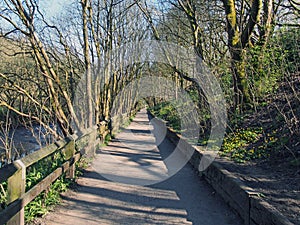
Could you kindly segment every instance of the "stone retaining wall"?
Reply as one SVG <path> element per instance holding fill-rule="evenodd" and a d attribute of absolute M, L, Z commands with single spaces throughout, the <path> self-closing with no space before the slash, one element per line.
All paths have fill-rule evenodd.
<path fill-rule="evenodd" d="M 237 177 L 222 167 L 222 162 L 214 161 L 206 170 L 202 172 L 198 170 L 199 164 L 202 157 L 201 151 L 195 146 L 193 146 L 186 141 L 178 134 L 169 128 L 167 128 L 167 138 L 173 143 L 178 146 L 182 153 L 186 156 L 190 156 L 192 151 L 192 157 L 188 160 L 192 165 L 206 180 L 216 191 L 243 219 L 245 225 L 292 225 L 292 223 L 277 210 L 257 195 L 253 189 L 244 185 L 242 181 Z M 164 129 L 166 129 L 166 122 L 156 118 L 152 118 L 152 122 Z"/>

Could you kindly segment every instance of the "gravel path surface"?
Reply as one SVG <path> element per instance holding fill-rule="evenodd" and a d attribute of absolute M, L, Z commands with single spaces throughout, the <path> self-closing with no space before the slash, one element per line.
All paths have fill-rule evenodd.
<path fill-rule="evenodd" d="M 190 165 L 186 165 L 171 177 L 168 176 L 178 170 L 178 164 L 166 163 L 174 148 L 173 144 L 163 139 L 165 131 L 158 131 L 154 125 L 150 123 L 146 111 L 142 110 L 137 115 L 133 122 L 124 130 L 107 146 L 98 151 L 92 166 L 88 168 L 83 177 L 79 178 L 77 189 L 64 194 L 62 205 L 57 207 L 42 220 L 41 224 L 83 225 L 114 224 L 170 224 L 223 225 L 227 224 L 234 225 L 243 224 L 242 220 L 235 214 L 204 180 L 197 175 Z M 177 153 L 178 160 L 182 160 L 179 156 Z"/>

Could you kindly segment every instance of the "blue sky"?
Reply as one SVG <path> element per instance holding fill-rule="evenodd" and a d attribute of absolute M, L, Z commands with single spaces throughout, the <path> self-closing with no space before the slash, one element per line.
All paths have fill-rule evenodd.
<path fill-rule="evenodd" d="M 64 6 L 68 5 L 72 2 L 74 1 L 70 0 L 40 0 L 40 6 L 41 8 L 45 13 L 48 18 L 59 15 L 64 8 Z"/>

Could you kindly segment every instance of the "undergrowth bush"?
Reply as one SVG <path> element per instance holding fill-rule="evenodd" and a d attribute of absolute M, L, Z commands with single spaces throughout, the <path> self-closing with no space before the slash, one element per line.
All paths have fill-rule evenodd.
<path fill-rule="evenodd" d="M 54 182 L 44 191 L 38 195 L 35 199 L 25 206 L 25 222 L 28 223 L 32 221 L 37 217 L 40 217 L 44 215 L 56 205 L 60 202 L 60 194 L 66 190 L 74 181 L 74 179 L 70 179 L 63 175 Z M 58 152 L 38 162 L 27 168 L 26 175 L 26 192 L 36 185 L 47 176 L 56 169 L 62 165 L 65 161 L 64 157 L 62 153 Z M 7 200 L 7 182 L 3 182 L 0 186 L 0 208 L 5 209 Z M 88 163 L 86 159 L 82 158 L 79 162 L 76 163 L 76 167 L 75 178 L 82 174 L 82 168 L 86 168 Z"/>
<path fill-rule="evenodd" d="M 60 193 L 66 191 L 68 186 L 72 183 L 72 179 L 68 179 L 64 176 L 59 177 L 48 189 L 40 194 L 31 202 L 25 207 L 25 221 L 28 222 L 32 221 L 35 218 L 41 216 L 45 214 L 50 210 L 52 206 L 58 204 L 60 201 Z M 38 162 L 27 168 L 26 185 L 26 191 L 27 191 L 37 184 L 53 171 L 62 165 L 63 162 L 65 161 L 64 156 L 60 151 Z"/>
<path fill-rule="evenodd" d="M 166 121 L 168 121 L 169 125 L 175 130 L 179 132 L 180 132 L 181 126 L 181 121 L 178 115 L 174 106 L 169 102 L 163 102 L 154 106 L 152 109 L 153 114 L 158 117 Z"/>
<path fill-rule="evenodd" d="M 254 101 L 263 102 L 267 95 L 277 90 L 280 81 L 284 78 L 299 71 L 300 65 L 300 33 L 298 29 L 283 29 L 276 32 L 266 46 L 258 44 L 256 45 L 247 52 L 245 61 L 247 62 L 246 67 L 246 71 L 248 79 L 248 83 L 249 87 L 252 91 Z"/>
<path fill-rule="evenodd" d="M 234 132 L 228 134 L 224 139 L 222 147 L 220 153 L 219 151 L 220 156 L 226 156 L 235 161 L 236 162 L 244 162 L 253 159 L 255 159 L 267 156 L 267 153 L 264 148 L 262 148 L 253 146 L 253 143 L 257 142 L 261 139 L 262 135 L 262 129 L 260 128 L 251 128 L 247 129 L 239 129 Z"/>
<path fill-rule="evenodd" d="M 58 178 L 47 190 L 41 193 L 31 202 L 27 205 L 25 207 L 25 222 L 29 222 L 33 221 L 36 217 L 40 217 L 46 214 L 52 207 L 60 202 L 60 193 L 66 191 L 69 186 L 72 182 L 69 178 L 68 180 L 65 176 L 61 176 L 63 177 Z"/>

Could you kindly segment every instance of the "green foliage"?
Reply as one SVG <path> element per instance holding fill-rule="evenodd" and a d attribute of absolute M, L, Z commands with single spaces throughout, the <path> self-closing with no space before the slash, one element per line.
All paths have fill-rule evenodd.
<path fill-rule="evenodd" d="M 293 29 L 281 30 L 281 31 L 278 36 L 277 35 L 276 41 L 280 43 L 284 54 L 284 60 L 285 66 L 288 72 L 293 73 L 298 72 L 300 68 L 300 30 L 297 28 L 291 28 Z"/>
<path fill-rule="evenodd" d="M 233 93 L 232 85 L 233 81 L 232 76 L 233 78 L 231 71 L 227 68 L 222 70 L 223 72 L 220 78 L 220 84 L 221 86 L 228 103 L 230 103 L 230 105 L 232 105 L 232 101 Z"/>
<path fill-rule="evenodd" d="M 189 100 L 184 102 L 182 97 L 175 100 L 169 102 L 165 101 L 157 103 L 152 107 L 150 109 L 155 116 L 164 120 L 169 124 L 166 124 L 175 131 L 184 135 L 187 137 L 194 137 L 186 139 L 191 143 L 196 144 L 200 140 L 208 139 L 211 126 L 211 115 L 208 102 L 203 93 L 199 93 L 198 86 L 191 84 L 184 89 L 189 96 Z M 185 109 L 189 108 L 192 100 L 193 108 L 197 113 L 193 114 Z M 198 140 L 194 140 L 197 136 L 199 140 Z M 198 126 L 192 126 L 196 124 Z M 194 130 L 191 128 L 194 127 Z"/>
<path fill-rule="evenodd" d="M 191 99 L 194 103 L 198 103 L 200 101 L 198 91 L 195 89 L 190 89 L 189 88 L 188 93 Z"/>
<path fill-rule="evenodd" d="M 40 194 L 31 202 L 26 206 L 25 207 L 25 221 L 28 222 L 33 221 L 36 217 L 45 215 L 52 207 L 60 202 L 60 193 L 66 191 L 68 187 L 71 183 L 71 181 L 63 176 L 58 179 L 45 191 Z"/>
<path fill-rule="evenodd" d="M 174 130 L 179 131 L 180 131 L 181 127 L 181 122 L 180 118 L 179 118 L 175 108 L 174 105 L 169 102 L 162 102 L 153 107 L 152 112 L 153 110 L 154 115 L 164 120 L 168 121 L 169 124 Z"/>
<path fill-rule="evenodd" d="M 76 178 L 82 175 L 83 175 L 84 168 L 85 170 L 89 165 L 92 159 L 92 158 L 81 157 L 79 161 L 77 163 L 76 161 L 75 167 L 76 165 L 75 178 Z"/>
<path fill-rule="evenodd" d="M 64 162 L 64 159 L 61 153 L 55 153 L 55 154 L 44 159 L 38 162 L 27 168 L 26 185 L 26 191 L 28 190 L 38 183 L 57 168 Z"/>
<path fill-rule="evenodd" d="M 250 88 L 252 89 L 253 96 L 261 102 L 266 94 L 273 93 L 277 89 L 279 81 L 286 76 L 290 74 L 295 73 L 299 71 L 300 65 L 300 58 L 299 53 L 300 45 L 299 30 L 295 29 L 288 30 L 283 30 L 275 32 L 275 35 L 271 39 L 266 46 L 258 44 L 248 50 L 245 60 L 247 62 L 246 66 L 246 70 Z"/>
<path fill-rule="evenodd" d="M 135 116 L 131 116 L 123 122 L 121 126 L 123 127 L 121 128 L 125 128 L 128 127 L 133 120 Z"/>
<path fill-rule="evenodd" d="M 25 218 L 26 222 L 30 222 L 35 218 L 42 215 L 46 214 L 51 207 L 52 206 L 60 202 L 60 193 L 66 191 L 68 186 L 73 182 L 63 176 L 58 179 L 45 191 L 40 194 L 31 202 L 25 207 Z M 26 191 L 27 191 L 37 184 L 48 175 L 61 165 L 65 161 L 62 153 L 55 153 L 55 154 L 44 159 L 38 162 L 27 168 L 26 185 Z"/>
<path fill-rule="evenodd" d="M 113 137 L 109 134 L 108 133 L 105 137 L 104 142 L 105 145 L 108 145 L 109 142 L 112 138 Z"/>
<path fill-rule="evenodd" d="M 247 129 L 239 129 L 234 132 L 228 134 L 224 139 L 224 141 L 220 152 L 218 153 L 222 156 L 227 156 L 229 157 L 236 162 L 240 162 L 239 163 L 247 161 L 254 159 L 257 159 L 268 156 L 266 149 L 263 147 L 259 146 L 257 147 L 253 144 L 260 141 L 262 137 L 263 132 L 262 128 L 249 128 Z"/>
<path fill-rule="evenodd" d="M 282 70 L 283 55 L 280 47 L 276 46 L 264 48 L 263 46 L 258 45 L 249 50 L 249 54 L 247 60 L 247 66 L 246 68 L 249 80 L 253 90 L 253 94 L 256 98 L 260 98 L 264 96 L 269 93 L 272 93 L 277 87 L 277 82 L 284 74 Z"/>
<path fill-rule="evenodd" d="M 72 184 L 73 180 L 68 179 L 64 175 L 59 178 L 45 191 L 41 193 L 31 202 L 25 207 L 25 222 L 32 222 L 35 218 L 43 215 L 47 213 L 52 207 L 60 202 L 60 193 L 66 191 L 68 187 Z M 27 168 L 26 175 L 26 191 L 30 190 L 33 187 L 57 168 L 65 161 L 64 157 L 62 153 L 56 153 L 38 162 Z M 7 200 L 7 182 L 3 182 L 5 183 L 0 184 L 0 208 L 5 208 Z M 85 160 L 81 160 L 76 164 L 76 168 L 78 169 L 86 166 L 87 164 Z M 78 176 L 79 174 L 76 169 L 76 175 Z"/>

